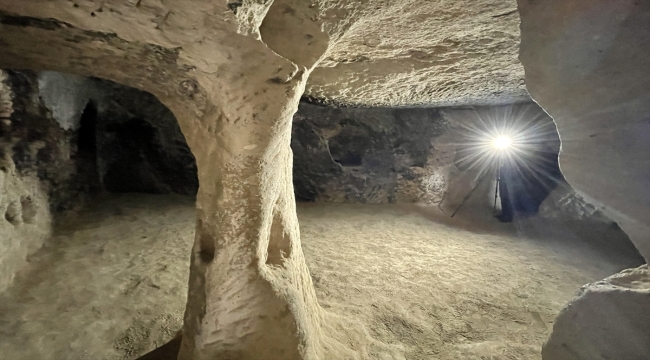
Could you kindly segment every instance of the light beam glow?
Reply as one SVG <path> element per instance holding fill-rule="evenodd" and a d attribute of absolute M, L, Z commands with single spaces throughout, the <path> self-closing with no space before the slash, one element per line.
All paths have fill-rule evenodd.
<path fill-rule="evenodd" d="M 512 143 L 512 140 L 507 136 L 499 136 L 493 140 L 492 145 L 496 148 L 502 150 L 509 148 Z"/>
<path fill-rule="evenodd" d="M 531 107 L 506 106 L 486 111 L 471 110 L 449 115 L 456 124 L 451 128 L 458 140 L 454 163 L 460 170 L 471 172 L 478 178 L 485 174 L 493 172 L 503 164 L 506 163 L 523 178 L 538 183 L 540 187 L 552 188 L 562 177 L 557 164 L 557 155 L 561 146 L 555 125 L 546 114 Z"/>

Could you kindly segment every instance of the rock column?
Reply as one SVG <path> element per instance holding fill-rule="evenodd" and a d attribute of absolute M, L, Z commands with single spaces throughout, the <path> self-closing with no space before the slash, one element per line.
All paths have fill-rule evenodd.
<path fill-rule="evenodd" d="M 200 187 L 197 200 L 198 214 L 196 236 L 192 254 L 188 303 L 185 316 L 184 335 L 179 359 L 285 359 L 316 358 L 318 350 L 317 337 L 322 312 L 317 303 L 310 276 L 301 250 L 292 181 L 292 155 L 290 147 L 291 123 L 306 81 L 306 72 L 303 68 L 289 80 L 271 79 L 259 85 L 259 95 L 240 98 L 204 117 L 199 126 L 189 130 L 188 141 L 197 161 Z"/>

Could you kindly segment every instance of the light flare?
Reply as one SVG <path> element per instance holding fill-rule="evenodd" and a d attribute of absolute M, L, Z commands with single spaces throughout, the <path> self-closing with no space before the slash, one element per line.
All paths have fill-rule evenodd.
<path fill-rule="evenodd" d="M 559 148 L 559 141 L 554 123 L 546 119 L 544 114 L 540 112 L 531 113 L 531 107 L 504 107 L 496 111 L 489 112 L 469 111 L 464 113 L 465 118 L 455 118 L 457 124 L 455 128 L 459 136 L 458 148 L 455 160 L 455 164 L 463 171 L 471 171 L 480 174 L 491 172 L 505 161 L 509 162 L 521 173 L 545 183 L 558 177 L 554 170 L 548 171 L 556 166 L 552 163 L 557 162 L 557 152 Z"/>
<path fill-rule="evenodd" d="M 503 136 L 496 137 L 492 142 L 492 146 L 493 146 L 498 149 L 502 150 L 506 150 L 507 149 L 511 146 L 512 142 L 511 138 L 507 136 L 501 135 Z"/>

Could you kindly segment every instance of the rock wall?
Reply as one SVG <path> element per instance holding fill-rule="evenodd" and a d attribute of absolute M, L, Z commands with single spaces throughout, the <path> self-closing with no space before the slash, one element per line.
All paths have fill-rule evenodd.
<path fill-rule="evenodd" d="M 637 268 L 625 270 L 601 281 L 585 285 L 577 296 L 559 314 L 554 324 L 552 333 L 548 341 L 543 345 L 542 353 L 543 359 L 567 360 L 647 359 L 650 354 L 650 296 L 650 271 L 647 264 Z"/>
<path fill-rule="evenodd" d="M 530 188 L 539 207 L 556 185 L 564 182 L 557 163 L 560 142 L 552 119 L 533 102 L 493 107 L 444 108 L 435 109 L 413 108 L 396 109 L 386 108 L 339 108 L 318 106 L 302 102 L 293 120 L 292 147 L 294 154 L 294 185 L 298 201 L 314 201 L 380 203 L 408 202 L 438 205 L 451 213 L 465 200 L 474 206 L 492 205 L 496 164 L 489 144 L 497 129 L 511 128 L 522 136 L 520 152 L 522 166 L 530 167 L 539 181 Z M 554 209 L 559 213 L 563 211 L 560 205 Z"/>
<path fill-rule="evenodd" d="M 174 112 L 196 159 L 201 186 L 197 198 L 198 216 L 196 238 L 192 253 L 188 298 L 179 359 L 237 357 L 246 359 L 269 358 L 359 358 L 364 349 L 362 343 L 345 338 L 318 304 L 301 249 L 291 178 L 292 157 L 290 147 L 291 119 L 315 65 L 336 44 L 353 25 L 367 26 L 362 20 L 374 11 L 388 11 L 377 1 L 366 2 L 342 0 L 309 2 L 294 0 L 220 2 L 180 0 L 172 2 L 94 1 L 41 0 L 23 1 L 0 0 L 1 68 L 51 69 L 104 78 L 153 93 Z M 562 100 L 589 93 L 594 84 L 572 76 L 581 64 L 592 64 L 601 57 L 571 53 L 571 48 L 601 50 L 584 44 L 593 44 L 592 31 L 581 29 L 569 33 L 584 35 L 565 47 L 546 46 L 526 38 L 528 32 L 548 39 L 565 38 L 522 25 L 522 47 L 530 43 L 533 54 L 549 54 L 540 64 L 555 60 L 567 64 L 566 71 L 551 70 L 561 79 L 581 87 L 565 93 L 550 87 Z M 564 16 L 581 7 L 565 0 L 519 1 L 522 21 L 526 22 L 525 5 L 569 4 L 566 8 L 534 9 L 527 14 L 544 14 L 538 23 L 561 32 L 567 22 L 553 22 L 552 16 Z M 636 77 L 614 76 L 621 88 L 638 91 L 628 84 L 650 84 L 636 72 L 649 56 L 634 56 L 636 64 L 627 64 L 628 51 L 613 51 L 610 62 Z M 627 32 L 607 31 L 602 35 L 619 34 L 614 44 L 633 44 L 629 49 L 650 49 L 634 39 L 649 23 L 641 11 L 631 11 L 640 21 Z M 492 3 L 481 2 L 476 14 L 496 22 L 515 11 L 492 14 Z M 635 186 L 629 194 L 624 181 L 611 196 L 626 199 L 634 206 Z M 620 2 L 583 0 L 581 4 L 598 4 L 647 6 L 647 2 L 634 0 Z M 418 83 L 439 80 L 439 70 L 424 75 L 401 77 Z M 423 21 L 412 21 L 413 29 L 445 34 L 440 28 Z M 432 54 L 431 68 L 440 70 L 436 49 L 423 49 Z M 446 3 L 425 13 L 445 16 Z M 613 11 L 605 11 L 604 20 L 624 21 L 626 17 L 612 16 Z M 472 74 L 478 65 L 461 59 L 458 64 L 470 64 L 465 73 Z M 530 91 L 534 85 L 528 67 L 525 79 Z M 619 69 L 608 69 L 597 74 L 616 74 Z M 601 185 L 617 181 L 604 175 Z M 598 23 L 587 18 L 578 24 L 587 25 Z M 610 104 L 598 99 L 595 104 L 607 108 Z M 424 8 L 406 3 L 405 10 Z M 600 87 L 605 95 L 612 93 L 608 86 Z M 392 58 L 401 59 L 404 53 L 398 50 Z M 405 26 L 409 35 L 421 33 Z M 470 37 L 472 45 L 482 40 Z M 493 58 L 489 48 L 482 53 Z M 585 168 L 576 163 L 576 173 Z M 605 186 L 596 192 L 608 194 Z M 484 29 L 482 22 L 472 29 Z M 542 73 L 540 78 L 555 78 Z M 473 52 L 466 57 L 478 58 Z"/>
<path fill-rule="evenodd" d="M 522 38 L 520 57 L 525 70 L 526 83 L 531 96 L 554 117 L 562 140 L 560 163 L 566 178 L 580 196 L 597 205 L 599 210 L 617 222 L 647 261 L 650 257 L 650 70 L 647 63 L 650 56 L 650 2 L 633 0 L 609 1 L 574 0 L 550 0 L 542 1 L 518 0 Z M 648 270 L 646 266 L 621 273 L 597 283 L 585 286 L 579 295 L 558 316 L 551 337 L 543 349 L 543 358 L 549 360 L 647 359 L 650 352 Z M 564 197 L 571 202 L 572 196 Z"/>
<path fill-rule="evenodd" d="M 5 215 L 0 221 L 0 291 L 10 283 L 14 274 L 25 262 L 25 257 L 40 247 L 49 235 L 51 219 L 58 212 L 79 210 L 90 194 L 102 191 L 167 193 L 172 192 L 194 196 L 198 187 L 196 165 L 173 114 L 152 95 L 107 81 L 54 72 L 0 71 L 0 212 Z"/>
<path fill-rule="evenodd" d="M 569 183 L 621 225 L 646 259 L 650 258 L 650 114 L 650 71 L 648 65 L 650 54 L 650 2 L 633 0 L 609 1 L 573 0 L 569 1 L 557 0 L 536 1 L 519 0 L 522 38 L 520 58 L 524 66 L 527 86 L 533 98 L 555 119 L 562 140 L 561 167 Z"/>
<path fill-rule="evenodd" d="M 323 107 L 302 102 L 293 120 L 292 147 L 294 154 L 294 184 L 297 201 L 354 202 L 371 203 L 414 202 L 436 203 L 440 201 L 446 189 L 443 168 L 450 163 L 450 157 L 432 147 L 432 139 L 448 131 L 447 123 L 438 109 L 343 108 Z"/>
<path fill-rule="evenodd" d="M 176 193 L 195 197 L 198 187 L 196 162 L 188 146 L 175 116 L 154 96 L 145 92 L 104 80 L 94 79 L 95 85 L 102 90 L 102 96 L 96 99 L 97 103 L 96 127 L 94 132 L 96 143 L 98 174 L 103 188 L 110 192 Z"/>
<path fill-rule="evenodd" d="M 70 158 L 70 138 L 48 114 L 38 97 L 38 87 L 35 74 L 0 71 L 0 214 L 4 215 L 0 219 L 0 291 L 10 284 L 16 271 L 25 263 L 27 255 L 38 249 L 49 235 L 50 227 L 49 193 L 58 193 L 52 200 L 63 206 L 69 202 L 67 178 L 74 173 L 74 164 Z"/>
<path fill-rule="evenodd" d="M 79 145 L 80 155 L 85 157 L 89 166 L 81 172 L 92 177 L 90 182 L 94 188 L 115 192 L 176 193 L 194 196 L 198 188 L 195 162 L 175 117 L 156 97 L 146 92 L 105 80 L 47 71 L 39 74 L 39 91 L 44 103 L 62 128 L 74 131 L 75 145 Z"/>

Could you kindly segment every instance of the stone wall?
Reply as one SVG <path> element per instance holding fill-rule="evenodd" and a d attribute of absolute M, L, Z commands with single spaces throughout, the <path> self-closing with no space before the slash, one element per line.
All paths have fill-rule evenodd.
<path fill-rule="evenodd" d="M 40 95 L 44 103 L 63 129 L 74 131 L 80 150 L 92 165 L 84 172 L 94 177 L 93 182 L 99 182 L 95 187 L 112 192 L 177 193 L 194 196 L 198 187 L 195 162 L 175 117 L 154 95 L 109 81 L 47 71 L 38 74 Z"/>
<path fill-rule="evenodd" d="M 647 61 L 650 56 L 650 1 L 624 0 L 619 1 L 563 0 L 534 1 L 518 0 L 521 19 L 521 37 L 520 59 L 525 69 L 526 85 L 532 97 L 555 119 L 563 141 L 560 162 L 567 181 L 592 203 L 598 204 L 607 216 L 616 220 L 627 233 L 646 259 L 650 259 L 650 91 L 650 68 Z"/>
<path fill-rule="evenodd" d="M 470 204 L 487 206 L 494 194 L 495 158 L 489 155 L 490 148 L 476 145 L 482 142 L 489 142 L 495 128 L 508 127 L 521 128 L 526 137 L 523 158 L 527 164 L 535 163 L 536 177 L 540 178 L 536 199 L 538 207 L 558 183 L 564 183 L 557 161 L 560 143 L 553 121 L 533 102 L 505 106 L 431 109 L 415 108 L 394 109 L 388 108 L 338 108 L 318 106 L 302 102 L 294 118 L 292 144 L 294 155 L 294 183 L 297 200 L 302 201 L 381 203 L 407 202 L 440 205 L 446 211 L 453 212 L 471 192 L 471 197 L 466 199 Z"/>
<path fill-rule="evenodd" d="M 294 119 L 292 137 L 292 147 L 294 154 L 294 184 L 297 200 L 302 201 L 351 202 L 370 203 L 419 202 L 438 203 L 445 192 L 445 174 L 439 171 L 450 162 L 450 157 L 433 148 L 432 140 L 447 131 L 447 123 L 438 109 L 343 108 L 323 107 L 302 102 Z"/>
<path fill-rule="evenodd" d="M 600 281 L 585 285 L 580 290 L 576 296 L 559 314 L 554 323 L 552 333 L 542 349 L 542 359 L 557 360 L 647 359 L 650 352 L 650 276 L 650 270 L 647 264 L 636 268 L 628 269 Z"/>
<path fill-rule="evenodd" d="M 12 280 L 16 271 L 25 263 L 26 256 L 40 247 L 49 234 L 50 227 L 49 192 L 65 193 L 66 180 L 74 171 L 74 165 L 70 158 L 70 137 L 50 116 L 38 98 L 38 86 L 35 74 L 0 71 L 0 212 L 3 216 L 0 220 L 0 290 L 4 289 Z M 66 195 L 52 197 L 63 204 L 68 200 Z"/>
<path fill-rule="evenodd" d="M 294 190 L 297 201 L 377 203 L 418 203 L 438 206 L 451 216 L 463 203 L 462 211 L 476 210 L 486 212 L 494 200 L 495 162 L 476 143 L 488 141 L 494 128 L 506 126 L 525 129 L 529 163 L 540 162 L 539 153 L 548 164 L 537 169 L 545 180 L 540 181 L 537 197 L 539 216 L 566 221 L 589 221 L 610 226 L 612 222 L 595 207 L 575 193 L 564 181 L 556 160 L 560 145 L 554 122 L 533 102 L 505 106 L 431 109 L 419 108 L 344 108 L 326 107 L 302 102 L 293 119 L 292 137 Z M 27 246 L 26 234 L 12 236 L 11 245 L 0 246 L 20 248 L 21 258 L 41 244 L 49 229 L 49 208 L 54 212 L 79 209 L 88 193 L 103 191 L 196 194 L 198 187 L 196 163 L 174 116 L 154 95 L 108 81 L 52 72 L 6 72 L 2 92 L 2 154 L 6 180 L 4 184 L 2 210 L 11 214 L 23 206 L 32 209 L 25 212 L 40 214 L 40 236 L 29 235 L 35 244 Z"/>
<path fill-rule="evenodd" d="M 104 191 L 124 192 L 177 193 L 194 196 L 198 187 L 196 165 L 173 114 L 151 94 L 102 80 L 54 72 L 7 71 L 0 71 L 0 211 L 4 216 L 0 221 L 0 291 L 10 283 L 15 273 L 25 262 L 26 256 L 38 249 L 49 235 L 52 215 L 62 212 L 80 210 L 90 194 Z"/>

